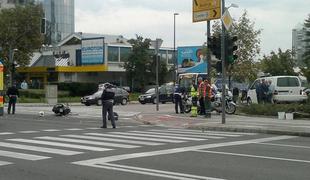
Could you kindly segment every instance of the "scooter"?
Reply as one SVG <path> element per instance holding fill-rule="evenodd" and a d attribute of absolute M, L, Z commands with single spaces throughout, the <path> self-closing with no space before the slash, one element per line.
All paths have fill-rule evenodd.
<path fill-rule="evenodd" d="M 219 92 L 217 92 L 214 97 L 214 98 L 211 99 L 211 111 L 215 111 L 219 113 L 223 112 L 222 111 L 222 103 L 221 98 L 222 94 Z M 236 105 L 233 101 L 231 96 L 227 95 L 226 94 L 225 101 L 225 112 L 228 114 L 234 114 L 236 110 Z M 191 112 L 192 102 L 192 97 L 188 96 L 184 96 L 183 100 L 183 104 L 184 112 L 187 113 Z M 197 107 L 198 114 L 200 111 L 200 106 L 198 102 Z"/>

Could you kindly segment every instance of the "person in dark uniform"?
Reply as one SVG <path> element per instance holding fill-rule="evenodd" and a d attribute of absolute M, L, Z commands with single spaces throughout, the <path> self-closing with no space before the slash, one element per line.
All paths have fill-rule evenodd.
<path fill-rule="evenodd" d="M 103 126 L 102 124 L 101 128 L 107 128 L 107 114 L 109 115 L 109 119 L 111 120 L 112 127 L 115 128 L 116 128 L 114 116 L 113 109 L 113 102 L 115 94 L 112 88 L 115 87 L 111 84 L 106 84 L 104 87 L 103 92 L 101 97 L 102 101 L 102 110 Z"/>
<path fill-rule="evenodd" d="M 182 98 L 184 94 L 183 88 L 181 88 L 177 83 L 175 86 L 174 98 L 175 104 L 175 111 L 177 115 L 179 113 L 178 109 L 180 108 L 180 113 L 182 113 L 183 115 L 184 112 L 182 100 Z"/>
<path fill-rule="evenodd" d="M 18 95 L 19 97 L 19 92 L 17 88 L 16 89 L 16 84 L 13 84 L 13 86 L 9 87 L 7 91 L 7 93 L 6 93 L 9 98 L 8 110 L 8 114 L 10 114 L 11 112 L 11 108 L 12 106 L 12 114 L 15 114 L 15 107 L 17 99 Z"/>

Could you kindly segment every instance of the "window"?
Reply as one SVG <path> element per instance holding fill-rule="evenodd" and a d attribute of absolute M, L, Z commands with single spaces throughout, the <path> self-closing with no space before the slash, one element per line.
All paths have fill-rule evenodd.
<path fill-rule="evenodd" d="M 109 46 L 108 49 L 108 61 L 111 62 L 119 62 L 119 48 L 117 47 L 113 47 Z"/>
<path fill-rule="evenodd" d="M 174 64 L 175 62 L 173 58 L 173 51 L 168 51 L 168 64 Z M 177 56 L 177 55 L 176 56 Z M 177 58 L 177 57 L 176 57 Z"/>
<path fill-rule="evenodd" d="M 132 51 L 131 48 L 127 47 L 120 47 L 120 61 L 123 62 L 127 61 Z"/>
<path fill-rule="evenodd" d="M 298 79 L 293 77 L 280 77 L 282 78 L 278 78 L 277 82 L 277 86 L 282 87 L 293 87 L 300 86 Z"/>
<path fill-rule="evenodd" d="M 160 50 L 159 53 L 160 53 L 161 61 L 167 63 L 167 51 L 165 50 Z"/>

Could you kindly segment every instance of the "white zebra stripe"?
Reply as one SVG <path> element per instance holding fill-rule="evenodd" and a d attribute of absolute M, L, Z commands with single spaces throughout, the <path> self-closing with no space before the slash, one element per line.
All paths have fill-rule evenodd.
<path fill-rule="evenodd" d="M 77 139 L 64 138 L 52 137 L 47 136 L 43 137 L 36 137 L 36 139 L 50 140 L 55 141 L 69 142 L 74 143 L 87 144 L 103 146 L 115 147 L 124 148 L 137 148 L 141 146 L 139 146 L 129 145 L 113 143 L 109 143 L 103 142 L 93 141 Z"/>
<path fill-rule="evenodd" d="M 65 147 L 79 149 L 94 151 L 107 151 L 112 150 L 114 149 L 102 148 L 89 146 L 77 145 L 62 143 L 47 141 L 32 140 L 24 139 L 7 139 L 10 141 L 20 142 L 36 144 L 46 145 L 53 146 Z"/>
<path fill-rule="evenodd" d="M 239 137 L 243 135 L 236 134 L 220 133 L 215 133 L 211 131 L 200 132 L 198 131 L 194 132 L 188 131 L 176 130 L 172 130 L 168 129 L 170 130 L 164 130 L 165 132 L 180 133 L 185 134 L 200 135 L 207 135 L 216 136 L 231 137 Z M 153 131 L 163 131 L 161 130 L 150 130 Z"/>
<path fill-rule="evenodd" d="M 4 161 L 0 161 L 0 166 L 9 165 L 14 163 Z"/>
<path fill-rule="evenodd" d="M 208 134 L 202 135 L 197 135 L 183 134 L 176 132 L 177 133 L 170 132 L 172 133 L 168 132 L 164 133 L 165 131 L 160 132 L 144 131 L 129 131 L 132 132 L 137 133 L 148 134 L 165 135 L 176 137 L 178 136 L 182 137 L 199 138 L 205 138 L 205 140 L 210 139 L 222 139 L 225 137 L 212 136 L 206 135 Z"/>
<path fill-rule="evenodd" d="M 27 160 L 35 161 L 40 160 L 47 159 L 51 157 L 41 156 L 35 155 L 22 153 L 14 152 L 12 152 L 0 150 L 0 156 L 13 158 Z"/>
<path fill-rule="evenodd" d="M 257 135 L 257 133 L 253 133 L 239 132 L 233 132 L 219 131 L 215 131 L 209 130 L 207 131 L 208 130 L 204 131 L 204 132 L 213 133 L 228 134 L 243 135 Z M 167 130 L 176 131 L 181 131 L 185 132 L 183 131 L 190 132 L 203 132 L 202 130 L 194 130 L 186 129 L 182 129 L 178 128 L 180 129 L 169 129 Z"/>
<path fill-rule="evenodd" d="M 104 141 L 121 142 L 131 144 L 146 145 L 155 146 L 159 145 L 163 145 L 163 143 L 148 142 L 144 141 L 127 140 L 111 138 L 97 137 L 91 136 L 75 135 L 60 135 L 64 137 L 77 138 L 82 139 L 97 140 Z"/>
<path fill-rule="evenodd" d="M 34 151 L 41 152 L 49 153 L 53 154 L 66 155 L 72 155 L 81 154 L 82 152 L 73 151 L 57 149 L 51 148 L 47 148 L 35 146 L 24 145 L 20 144 L 10 143 L 0 142 L 0 146 L 5 147 L 19 149 Z"/>
<path fill-rule="evenodd" d="M 139 136 L 148 137 L 161 138 L 176 139 L 180 140 L 184 140 L 199 141 L 205 140 L 207 139 L 192 138 L 180 137 L 176 137 L 166 136 L 160 135 L 144 134 L 135 133 L 125 132 L 110 132 L 114 134 L 126 135 Z"/>
<path fill-rule="evenodd" d="M 140 140 L 153 141 L 158 142 L 175 143 L 182 143 L 187 141 L 174 140 L 166 139 L 155 138 L 143 137 L 132 136 L 124 135 L 108 134 L 92 133 L 84 133 L 87 135 L 99 136 L 106 137 L 118 138 L 131 139 Z"/>
<path fill-rule="evenodd" d="M 1 135 L 11 135 L 16 133 L 8 132 L 3 132 L 1 133 L 0 134 Z"/>

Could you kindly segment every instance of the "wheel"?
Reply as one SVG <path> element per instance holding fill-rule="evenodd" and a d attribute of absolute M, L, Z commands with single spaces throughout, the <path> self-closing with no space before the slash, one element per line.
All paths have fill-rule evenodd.
<path fill-rule="evenodd" d="M 128 101 L 127 100 L 126 98 L 123 98 L 121 102 L 122 105 L 126 105 Z"/>
<path fill-rule="evenodd" d="M 251 105 L 252 103 L 252 102 L 251 98 L 248 98 L 247 101 L 247 105 Z"/>
<path fill-rule="evenodd" d="M 152 103 L 155 104 L 157 103 L 157 99 L 155 98 L 154 98 Z"/>
<path fill-rule="evenodd" d="M 90 106 L 90 104 L 89 103 L 85 103 L 85 106 Z"/>
<path fill-rule="evenodd" d="M 145 104 L 147 103 L 144 102 L 139 102 L 144 105 Z"/>
<path fill-rule="evenodd" d="M 166 104 L 166 102 L 164 101 L 162 101 L 162 104 Z"/>
<path fill-rule="evenodd" d="M 191 112 L 191 105 L 185 105 L 184 108 L 184 112 L 187 113 Z"/>
<path fill-rule="evenodd" d="M 225 112 L 228 114 L 234 114 L 236 110 L 236 106 L 234 104 L 230 103 L 228 103 L 225 108 Z"/>
<path fill-rule="evenodd" d="M 102 100 L 100 99 L 98 99 L 96 104 L 99 106 L 103 105 L 102 104 Z"/>

